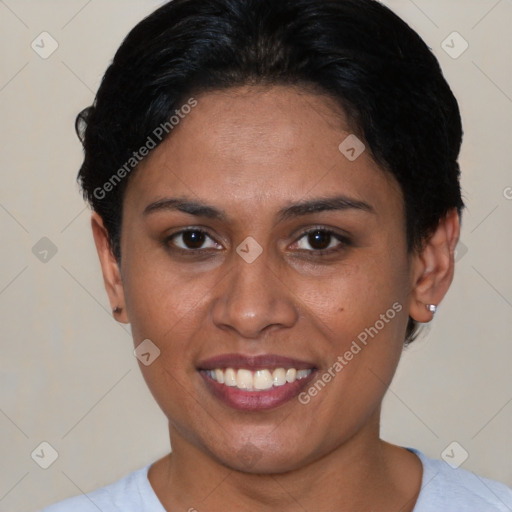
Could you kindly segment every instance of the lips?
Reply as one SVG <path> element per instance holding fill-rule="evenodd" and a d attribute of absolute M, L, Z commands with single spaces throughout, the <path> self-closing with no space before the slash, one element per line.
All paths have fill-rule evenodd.
<path fill-rule="evenodd" d="M 197 368 L 209 391 L 216 397 L 232 408 L 243 410 L 262 410 L 276 407 L 283 404 L 298 395 L 311 379 L 317 370 L 313 363 L 287 357 L 269 354 L 254 356 L 246 356 L 239 354 L 226 354 L 205 360 L 199 363 Z"/>

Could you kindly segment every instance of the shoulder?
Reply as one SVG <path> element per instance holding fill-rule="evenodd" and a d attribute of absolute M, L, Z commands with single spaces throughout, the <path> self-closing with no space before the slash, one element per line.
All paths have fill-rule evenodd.
<path fill-rule="evenodd" d="M 85 494 L 80 495 L 61 501 L 41 510 L 40 512 L 96 512 L 100 511 L 105 512 L 165 512 L 147 478 L 148 469 L 150 464 L 131 473 L 117 482 Z"/>
<path fill-rule="evenodd" d="M 419 457 L 423 465 L 423 473 L 422 486 L 414 512 L 437 512 L 457 510 L 457 512 L 512 512 L 512 489 L 504 484 L 496 481 L 481 477 L 469 471 L 459 468 L 454 469 L 444 461 L 431 459 L 417 449 L 407 448 Z"/>

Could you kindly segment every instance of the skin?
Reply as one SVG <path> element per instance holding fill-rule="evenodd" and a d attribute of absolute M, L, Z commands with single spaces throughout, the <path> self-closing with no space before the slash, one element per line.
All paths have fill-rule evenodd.
<path fill-rule="evenodd" d="M 112 255 L 101 218 L 94 213 L 92 219 L 93 232 L 111 305 L 123 308 L 116 319 L 131 323 L 135 345 L 149 337 L 162 353 L 150 366 L 140 365 L 147 384 L 168 419 L 173 452 L 151 466 L 148 479 L 166 510 L 227 511 L 412 511 L 420 489 L 422 464 L 414 454 L 378 438 L 381 403 L 401 356 L 408 315 L 423 323 L 433 319 L 425 304 L 439 304 L 451 284 L 454 268 L 454 251 L 459 235 L 459 217 L 451 210 L 419 252 L 407 252 L 403 196 L 397 182 L 374 163 L 368 150 L 351 163 L 337 147 L 352 132 L 343 112 L 329 98 L 287 86 L 246 87 L 197 96 L 198 105 L 140 165 L 125 191 L 120 265 Z M 198 361 L 228 352 L 249 355 L 270 353 L 311 361 L 323 374 L 363 331 L 374 324 L 396 302 L 403 308 L 306 406 L 295 400 L 264 412 L 242 412 L 230 408 L 210 394 L 196 369 Z M 341 195 L 369 204 L 371 212 L 355 208 L 318 212 L 278 221 L 276 212 L 294 202 Z M 151 203 L 167 197 L 187 198 L 225 210 L 226 220 L 217 220 L 165 208 L 144 216 L 144 209 Z M 190 239 L 168 237 L 190 226 L 206 231 L 203 256 L 181 256 L 173 246 L 194 251 Z M 348 244 L 327 236 L 328 247 L 340 250 L 318 257 L 318 242 L 303 233 L 316 228 L 331 230 L 350 239 Z M 250 265 L 235 250 L 250 235 L 264 250 Z"/>

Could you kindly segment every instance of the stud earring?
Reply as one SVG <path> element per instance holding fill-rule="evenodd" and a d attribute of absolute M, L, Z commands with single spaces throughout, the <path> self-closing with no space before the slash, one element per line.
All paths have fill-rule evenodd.
<path fill-rule="evenodd" d="M 112 312 L 114 315 L 120 313 L 122 310 L 122 308 L 118 306 L 116 306 L 112 311 Z"/>
<path fill-rule="evenodd" d="M 436 314 L 437 306 L 433 304 L 426 304 L 426 309 L 432 313 L 434 316 L 435 312 Z"/>

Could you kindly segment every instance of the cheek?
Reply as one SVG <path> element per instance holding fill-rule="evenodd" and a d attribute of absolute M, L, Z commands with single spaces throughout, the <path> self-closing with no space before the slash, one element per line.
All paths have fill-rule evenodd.
<path fill-rule="evenodd" d="M 382 251 L 378 253 L 356 263 L 337 266 L 330 275 L 320 281 L 315 279 L 297 283 L 296 293 L 313 316 L 317 318 L 326 329 L 332 341 L 345 340 L 340 349 L 349 340 L 355 339 L 358 335 L 376 324 L 379 331 L 385 331 L 385 336 L 393 339 L 400 338 L 400 334 L 403 330 L 408 317 L 404 314 L 408 288 L 406 260 L 398 261 L 394 258 L 381 256 L 386 252 Z M 385 321 L 385 329 L 381 323 Z M 381 314 L 386 318 L 381 320 Z"/>
<path fill-rule="evenodd" d="M 406 326 L 408 317 L 405 305 L 407 297 L 407 284 L 404 280 L 403 268 L 390 258 L 383 257 L 381 252 L 381 259 L 371 259 L 367 265 L 361 265 L 348 286 L 347 295 L 343 297 L 344 309 L 338 316 L 337 328 L 344 332 L 343 343 L 337 347 L 337 352 L 347 363 L 342 379 L 353 381 L 354 387 L 364 391 L 368 395 L 380 396 L 386 383 L 392 378 L 402 351 Z"/>
<path fill-rule="evenodd" d="M 128 253 L 123 265 L 123 281 L 126 305 L 135 339 L 152 336 L 165 342 L 177 332 L 181 332 L 185 329 L 193 329 L 195 324 L 194 319 L 203 310 L 210 291 L 215 285 L 213 273 L 206 272 L 201 275 L 192 276 L 177 265 L 172 265 L 164 253 L 156 255 L 154 250 L 147 255 L 142 248 L 132 244 L 133 249 Z"/>
<path fill-rule="evenodd" d="M 310 298 L 310 305 L 316 300 L 315 312 L 325 329 L 328 347 L 324 362 L 326 368 L 336 375 L 329 398 L 325 395 L 326 400 L 333 400 L 332 407 L 323 409 L 335 411 L 343 404 L 343 414 L 349 413 L 356 417 L 361 417 L 379 403 L 384 392 L 394 373 L 402 351 L 408 317 L 405 305 L 407 297 L 406 259 L 400 262 L 382 256 L 380 251 L 380 258 L 370 258 L 340 272 L 322 289 L 322 293 Z"/>
<path fill-rule="evenodd" d="M 153 263 L 146 266 L 141 258 L 139 265 L 127 266 L 125 289 L 127 307 L 135 345 L 146 339 L 151 340 L 160 351 L 158 357 L 148 366 L 139 363 L 142 374 L 153 396 L 168 418 L 179 418 L 186 414 L 187 409 L 194 406 L 195 401 L 190 399 L 191 394 L 195 394 L 196 369 L 193 363 L 202 347 L 193 341 L 203 339 L 201 332 L 204 328 L 204 319 L 208 317 L 208 303 L 211 287 L 215 284 L 207 278 L 191 280 L 175 272 L 163 272 Z"/>

